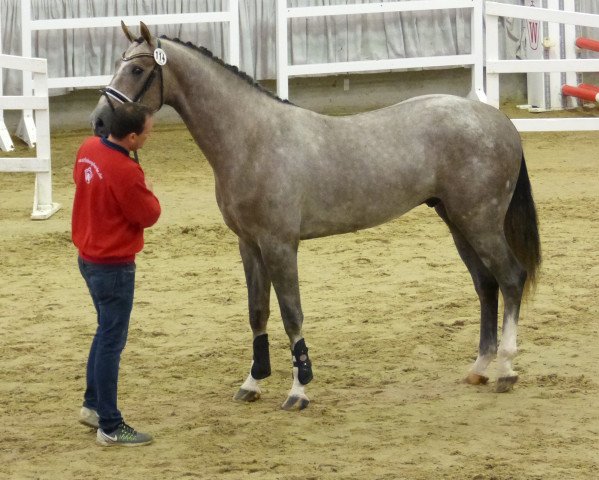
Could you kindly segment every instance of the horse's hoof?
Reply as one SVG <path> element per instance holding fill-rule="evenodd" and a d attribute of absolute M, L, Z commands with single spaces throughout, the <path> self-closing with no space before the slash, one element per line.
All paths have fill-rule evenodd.
<path fill-rule="evenodd" d="M 465 378 L 464 382 L 471 385 L 486 385 L 489 379 L 489 377 L 488 377 L 474 373 L 469 373 L 467 377 Z"/>
<path fill-rule="evenodd" d="M 290 395 L 282 405 L 281 408 L 288 411 L 299 411 L 304 409 L 308 407 L 310 401 L 307 396 Z"/>
<path fill-rule="evenodd" d="M 261 395 L 261 391 L 248 390 L 240 388 L 233 398 L 237 401 L 248 402 L 253 402 L 259 399 Z"/>
<path fill-rule="evenodd" d="M 513 376 L 503 377 L 498 378 L 496 383 L 495 392 L 500 393 L 504 393 L 510 391 L 513 387 L 513 386 L 518 380 L 518 376 L 517 375 Z"/>

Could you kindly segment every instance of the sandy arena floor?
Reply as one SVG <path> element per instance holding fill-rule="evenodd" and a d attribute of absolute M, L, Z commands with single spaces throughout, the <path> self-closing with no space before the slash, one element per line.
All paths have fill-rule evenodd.
<path fill-rule="evenodd" d="M 123 356 L 120 385 L 120 406 L 130 424 L 155 434 L 155 444 L 139 449 L 102 449 L 94 444 L 94 433 L 78 424 L 86 357 L 95 322 L 92 305 L 76 265 L 76 253 L 70 241 L 71 169 L 76 149 L 87 131 L 72 131 L 53 135 L 54 195 L 64 208 L 48 222 L 29 221 L 33 184 L 32 174 L 0 174 L 0 479 L 299 479 L 497 479 L 595 479 L 599 470 L 598 294 L 599 290 L 599 133 L 526 134 L 523 142 L 540 217 L 544 263 L 537 293 L 522 310 L 517 367 L 521 380 L 510 394 L 494 394 L 493 385 L 474 387 L 460 383 L 475 356 L 478 342 L 478 303 L 470 278 L 454 247 L 446 227 L 433 211 L 424 206 L 387 225 L 358 233 L 303 242 L 299 250 L 306 338 L 314 365 L 315 379 L 307 391 L 313 402 L 306 411 L 292 413 L 278 409 L 291 385 L 290 353 L 274 297 L 270 333 L 273 376 L 264 383 L 263 398 L 255 404 L 237 404 L 231 398 L 247 374 L 251 359 L 251 334 L 247 320 L 245 283 L 235 237 L 224 225 L 214 199 L 212 171 L 182 125 L 159 125 L 142 153 L 142 164 L 163 205 L 163 217 L 146 235 L 147 247 L 138 258 L 138 286 L 128 345 Z"/>

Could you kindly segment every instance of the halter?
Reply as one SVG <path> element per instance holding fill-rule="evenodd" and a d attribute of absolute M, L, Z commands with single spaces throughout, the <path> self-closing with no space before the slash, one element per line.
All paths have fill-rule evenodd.
<path fill-rule="evenodd" d="M 111 99 L 113 99 L 121 103 L 121 104 L 130 102 L 135 103 L 140 102 L 145 94 L 149 89 L 158 72 L 160 79 L 160 104 L 156 111 L 160 109 L 164 103 L 163 98 L 163 91 L 164 87 L 162 69 L 162 65 L 156 61 L 155 53 L 140 53 L 126 57 L 123 52 L 122 61 L 126 62 L 139 57 L 150 57 L 154 58 L 155 62 L 153 70 L 147 78 L 140 92 L 132 99 L 117 89 L 110 86 L 105 87 L 99 90 L 106 98 L 113 112 L 115 108 Z M 160 39 L 157 39 L 157 48 L 160 49 L 161 45 Z"/>

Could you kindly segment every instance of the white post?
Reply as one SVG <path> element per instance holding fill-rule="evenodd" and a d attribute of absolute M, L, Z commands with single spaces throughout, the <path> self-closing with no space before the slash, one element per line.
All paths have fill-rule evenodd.
<path fill-rule="evenodd" d="M 565 24 L 564 27 L 562 42 L 563 46 L 563 58 L 568 59 L 577 59 L 575 42 L 576 40 L 576 26 L 572 24 Z M 565 83 L 573 86 L 577 85 L 578 80 L 576 72 L 565 72 Z M 573 108 L 577 106 L 577 100 L 573 97 L 563 97 L 562 102 L 565 108 Z M 575 0 L 564 0 L 564 11 L 575 11 Z"/>
<path fill-rule="evenodd" d="M 37 152 L 37 158 L 45 162 L 48 167 L 42 172 L 36 172 L 34 198 L 33 209 L 31 218 L 35 220 L 40 220 L 48 218 L 61 208 L 60 204 L 52 202 L 51 154 L 50 139 L 49 112 L 49 105 L 44 109 L 35 109 L 35 117 L 38 136 L 36 148 Z M 34 73 L 33 78 L 33 84 L 34 96 L 45 98 L 48 102 L 48 95 L 47 74 L 38 73 Z"/>
<path fill-rule="evenodd" d="M 526 60 L 544 60 L 544 41 L 546 34 L 543 22 L 537 19 L 526 19 L 526 32 L 527 36 L 526 49 Z M 546 109 L 546 86 L 546 76 L 545 72 L 529 72 L 527 75 L 527 101 L 530 110 L 538 111 L 542 111 Z M 524 5 L 528 7 L 542 8 L 542 0 L 525 0 Z"/>
<path fill-rule="evenodd" d="M 498 17 L 494 15 L 486 15 L 486 61 L 495 61 L 499 60 L 498 27 Z M 494 107 L 499 108 L 499 74 L 490 72 L 487 66 L 486 77 L 486 86 L 487 102 Z"/>
<path fill-rule="evenodd" d="M 544 45 L 548 52 L 547 57 L 550 60 L 557 60 L 561 58 L 560 48 L 561 42 L 560 24 L 550 22 L 545 33 L 547 36 L 544 40 Z M 546 94 L 548 98 L 551 110 L 562 110 L 562 97 L 561 93 L 562 77 L 561 72 L 553 72 L 549 74 L 549 81 L 546 89 L 548 90 Z M 547 9 L 560 10 L 560 5 L 559 0 L 547 0 Z"/>
<path fill-rule="evenodd" d="M 3 110 L 0 109 L 0 150 L 6 151 L 10 151 L 14 150 L 14 146 L 12 140 L 8 131 L 5 124 L 4 119 Z M 0 98 L 3 94 L 3 70 L 0 65 Z M 0 26 L 0 56 L 2 53 L 2 38 L 1 23 Z"/>
<path fill-rule="evenodd" d="M 474 63 L 472 66 L 472 85 L 469 97 L 486 103 L 487 100 L 484 88 L 484 34 L 483 30 L 484 18 L 484 9 L 483 0 L 474 0 L 473 7 L 471 10 L 471 48 L 474 59 Z"/>
<path fill-rule="evenodd" d="M 239 67 L 240 65 L 240 49 L 239 26 L 239 9 L 238 0 L 229 0 L 229 12 L 230 16 L 229 25 L 229 64 Z"/>
<path fill-rule="evenodd" d="M 287 10 L 287 0 L 277 0 L 276 7 L 276 53 L 277 75 L 277 95 L 282 99 L 288 99 L 289 95 L 288 88 L 288 61 Z"/>
<path fill-rule="evenodd" d="M 22 49 L 21 56 L 26 57 L 32 57 L 32 49 L 31 8 L 31 0 L 23 0 L 21 3 L 21 17 L 22 39 Z M 23 110 L 22 115 L 17 130 L 16 135 L 27 143 L 31 149 L 36 145 L 36 129 L 31 110 Z M 23 71 L 22 75 L 23 81 L 22 85 L 23 91 L 23 96 L 28 96 L 32 95 L 32 74 L 28 71 Z"/>

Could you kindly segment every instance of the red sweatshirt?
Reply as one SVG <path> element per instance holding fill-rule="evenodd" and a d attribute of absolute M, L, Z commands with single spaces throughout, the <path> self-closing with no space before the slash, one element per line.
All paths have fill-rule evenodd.
<path fill-rule="evenodd" d="M 73 174 L 76 189 L 73 206 L 72 219 L 72 239 L 82 258 L 95 263 L 124 263 L 134 261 L 136 253 L 142 250 L 144 242 L 143 237 L 144 229 L 153 225 L 159 218 L 161 211 L 159 201 L 146 186 L 143 170 L 129 155 L 128 151 L 104 138 L 90 137 L 83 143 L 78 152 Z"/>

